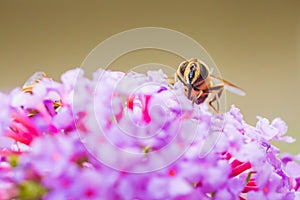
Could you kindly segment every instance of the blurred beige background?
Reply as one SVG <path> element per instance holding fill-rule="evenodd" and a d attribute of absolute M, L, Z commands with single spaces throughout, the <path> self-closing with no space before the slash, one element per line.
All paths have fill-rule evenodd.
<path fill-rule="evenodd" d="M 100 2 L 92 1 L 32 1 L 0 0 L 0 91 L 7 92 L 16 86 L 21 86 L 28 77 L 36 71 L 44 71 L 51 77 L 57 80 L 64 71 L 80 66 L 83 60 L 92 49 L 99 43 L 112 35 L 132 28 L 149 26 L 170 28 L 188 35 L 201 44 L 210 54 L 220 70 L 222 77 L 233 82 L 245 89 L 247 93 L 247 97 L 240 97 L 227 93 L 227 105 L 234 104 L 241 109 L 246 121 L 254 125 L 256 121 L 256 115 L 264 116 L 271 120 L 277 116 L 283 118 L 289 126 L 288 134 L 297 138 L 298 142 L 291 145 L 277 144 L 285 151 L 300 153 L 300 107 L 299 103 L 300 99 L 299 87 L 300 83 L 300 1 L 211 1 L 147 1 L 104 1 Z M 126 55 L 115 62 L 113 67 L 125 71 L 138 64 L 149 62 L 164 63 L 176 68 L 181 60 L 169 54 L 158 51 L 142 51 Z"/>

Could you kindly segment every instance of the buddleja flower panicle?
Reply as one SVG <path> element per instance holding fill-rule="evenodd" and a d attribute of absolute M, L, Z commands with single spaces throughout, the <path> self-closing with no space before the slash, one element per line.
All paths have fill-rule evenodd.
<path fill-rule="evenodd" d="M 185 97 L 183 85 L 177 82 L 171 89 L 168 85 L 165 74 L 161 70 L 149 71 L 146 75 L 133 72 L 129 73 L 107 71 L 100 69 L 94 73 L 91 80 L 85 77 L 81 68 L 66 72 L 61 78 L 61 84 L 46 77 L 33 87 L 31 93 L 23 92 L 18 88 L 7 94 L 0 94 L 2 109 L 0 116 L 0 199 L 122 199 L 127 200 L 136 199 L 196 199 L 282 199 L 287 200 L 300 198 L 299 190 L 300 182 L 300 155 L 280 154 L 280 150 L 270 143 L 274 140 L 293 142 L 293 138 L 286 136 L 287 126 L 279 117 L 270 122 L 266 119 L 259 116 L 256 126 L 247 125 L 239 109 L 232 105 L 229 112 L 216 115 L 210 112 L 206 104 L 194 105 Z"/>

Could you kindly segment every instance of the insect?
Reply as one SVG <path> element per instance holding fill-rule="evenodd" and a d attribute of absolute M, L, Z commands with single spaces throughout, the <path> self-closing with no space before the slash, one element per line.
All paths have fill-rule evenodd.
<path fill-rule="evenodd" d="M 22 88 L 22 91 L 25 92 L 32 93 L 32 90 L 34 86 L 35 85 L 40 82 L 43 78 L 47 77 L 45 73 L 43 72 L 37 72 L 33 74 L 24 84 Z"/>
<path fill-rule="evenodd" d="M 210 107 L 219 114 L 219 100 L 224 88 L 238 95 L 243 96 L 246 94 L 242 89 L 227 81 L 217 77 L 211 74 L 208 67 L 203 62 L 198 59 L 191 59 L 185 61 L 180 64 L 175 74 L 174 81 L 179 81 L 184 84 L 185 94 L 189 100 L 190 99 L 193 103 L 200 104 L 204 102 L 208 97 L 211 93 L 212 98 L 208 102 Z M 213 102 L 216 102 L 216 108 L 213 104 Z M 213 82 L 220 82 L 217 84 Z M 172 80 L 170 83 L 172 84 Z"/>
<path fill-rule="evenodd" d="M 47 75 L 43 72 L 36 72 L 25 82 L 22 88 L 22 92 L 28 93 L 32 94 L 32 90 L 34 86 L 40 82 L 43 78 L 48 78 Z M 57 100 L 53 101 L 53 107 L 56 112 L 58 112 L 62 105 L 61 104 L 61 100 Z M 28 116 L 33 116 L 37 114 L 38 112 L 37 110 L 33 109 L 29 109 L 28 112 L 29 113 Z"/>

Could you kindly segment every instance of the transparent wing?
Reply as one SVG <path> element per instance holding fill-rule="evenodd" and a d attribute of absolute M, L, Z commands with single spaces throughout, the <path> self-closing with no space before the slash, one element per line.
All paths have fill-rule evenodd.
<path fill-rule="evenodd" d="M 212 79 L 217 80 L 217 82 L 220 82 L 224 84 L 224 88 L 229 91 L 241 96 L 245 96 L 247 94 L 243 91 L 244 90 L 235 85 L 227 81 L 213 75 L 211 75 Z"/>
<path fill-rule="evenodd" d="M 41 80 L 42 78 L 46 77 L 46 74 L 43 72 L 37 72 L 35 73 L 24 83 L 23 88 L 26 88 L 31 86 L 35 84 Z"/>

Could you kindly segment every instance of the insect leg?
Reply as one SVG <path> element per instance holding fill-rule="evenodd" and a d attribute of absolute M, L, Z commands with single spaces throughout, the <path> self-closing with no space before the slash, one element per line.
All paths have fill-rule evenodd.
<path fill-rule="evenodd" d="M 168 81 L 168 86 L 171 88 L 173 88 L 176 81 L 175 81 L 174 77 L 169 78 L 167 79 Z"/>
<path fill-rule="evenodd" d="M 207 92 L 215 95 L 214 96 L 209 102 L 209 106 L 216 112 L 219 113 L 219 100 L 222 93 L 224 89 L 224 85 L 223 85 L 219 84 L 221 85 L 216 85 L 209 88 L 205 91 L 203 92 Z M 214 102 L 216 101 L 217 108 L 214 107 L 212 103 Z"/>
<path fill-rule="evenodd" d="M 192 105 L 194 105 L 195 101 L 200 98 L 203 93 L 203 92 L 204 91 L 200 90 L 198 95 L 193 98 L 192 101 Z"/>

